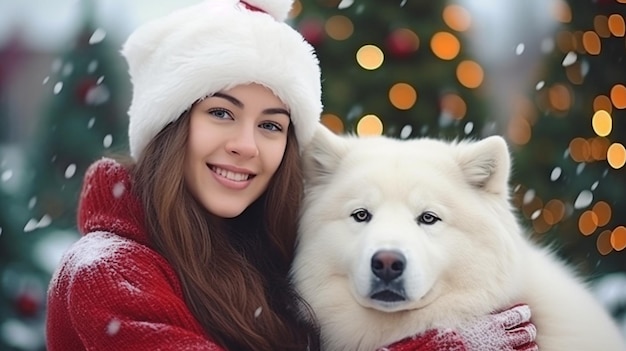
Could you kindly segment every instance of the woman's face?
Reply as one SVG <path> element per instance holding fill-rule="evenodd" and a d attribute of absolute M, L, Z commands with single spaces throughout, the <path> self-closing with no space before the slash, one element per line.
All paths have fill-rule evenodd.
<path fill-rule="evenodd" d="M 184 179 L 193 196 L 211 213 L 220 217 L 229 218 L 238 216 L 265 191 L 271 178 L 281 163 L 285 151 L 290 118 L 287 107 L 266 87 L 256 84 L 237 86 L 228 90 L 221 91 L 195 104 L 190 113 L 189 136 L 184 164 Z"/>

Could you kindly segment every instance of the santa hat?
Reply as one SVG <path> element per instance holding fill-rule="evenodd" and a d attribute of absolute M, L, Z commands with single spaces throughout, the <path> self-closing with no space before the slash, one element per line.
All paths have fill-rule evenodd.
<path fill-rule="evenodd" d="M 228 89 L 240 84 L 259 83 L 272 90 L 290 110 L 291 119 L 301 148 L 309 142 L 319 121 L 322 110 L 320 72 L 317 58 L 311 45 L 295 30 L 285 22 L 293 0 L 207 0 L 195 5 L 178 10 L 166 16 L 146 23 L 133 32 L 123 46 L 122 53 L 128 63 L 133 92 L 129 113 L 129 139 L 131 156 L 137 161 L 147 145 L 165 126 L 174 121 L 196 101 L 219 91 Z"/>

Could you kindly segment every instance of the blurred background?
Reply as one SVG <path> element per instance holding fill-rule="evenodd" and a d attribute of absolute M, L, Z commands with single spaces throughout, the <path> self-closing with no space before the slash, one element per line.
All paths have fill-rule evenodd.
<path fill-rule="evenodd" d="M 510 144 L 515 162 L 512 178 L 514 204 L 534 240 L 551 247 L 588 277 L 598 299 L 606 306 L 626 334 L 626 40 L 625 35 L 626 0 L 298 0 L 288 21 L 316 48 L 322 65 L 324 110 L 323 123 L 335 131 L 364 135 L 383 134 L 401 138 L 426 136 L 446 138 L 480 138 L 493 134 L 503 135 Z M 83 174 L 90 163 L 108 153 L 127 152 L 127 110 L 130 99 L 129 80 L 119 50 L 127 35 L 139 24 L 193 1 L 124 0 L 0 0 L 0 350 L 44 350 L 45 296 L 48 282 L 64 250 L 79 237 L 75 227 L 76 205 Z"/>

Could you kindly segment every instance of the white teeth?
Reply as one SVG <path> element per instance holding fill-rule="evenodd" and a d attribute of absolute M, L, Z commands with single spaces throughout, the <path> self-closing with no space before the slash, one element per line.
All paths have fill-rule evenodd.
<path fill-rule="evenodd" d="M 237 173 L 212 166 L 211 169 L 217 174 L 230 180 L 237 181 L 247 181 L 250 175 L 249 174 Z"/>

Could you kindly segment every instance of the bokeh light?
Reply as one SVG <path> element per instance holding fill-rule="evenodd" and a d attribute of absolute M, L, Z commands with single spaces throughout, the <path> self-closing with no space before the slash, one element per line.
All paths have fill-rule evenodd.
<path fill-rule="evenodd" d="M 398 28 L 393 31 L 390 35 L 388 39 L 388 44 L 391 50 L 395 51 L 397 55 L 407 55 L 417 51 L 419 47 L 420 43 L 419 37 L 415 32 L 410 29 L 406 28 Z"/>
<path fill-rule="evenodd" d="M 597 110 L 594 114 L 592 118 L 592 126 L 595 133 L 599 136 L 603 137 L 607 136 L 611 133 L 612 127 L 612 119 L 610 114 L 606 111 L 602 110 Z"/>
<path fill-rule="evenodd" d="M 359 121 L 357 125 L 357 134 L 360 136 L 377 136 L 382 135 L 383 131 L 383 124 L 379 117 L 373 114 L 369 114 L 362 117 Z"/>
<path fill-rule="evenodd" d="M 352 35 L 354 31 L 354 26 L 352 22 L 348 17 L 340 15 L 336 15 L 331 17 L 326 21 L 325 25 L 325 29 L 329 37 L 339 41 L 348 39 Z"/>
<path fill-rule="evenodd" d="M 460 62 L 457 68 L 456 72 L 457 78 L 462 85 L 468 88 L 476 88 L 480 86 L 483 82 L 484 74 L 482 67 L 474 61 L 469 60 L 465 60 Z"/>
<path fill-rule="evenodd" d="M 463 7 L 459 5 L 453 4 L 445 7 L 443 11 L 443 19 L 446 24 L 452 29 L 456 31 L 463 32 L 469 29 L 471 22 L 471 16 L 469 12 Z"/>
<path fill-rule="evenodd" d="M 626 162 L 626 148 L 622 144 L 618 143 L 614 143 L 610 145 L 607 151 L 607 160 L 610 166 L 615 169 L 619 169 L 623 167 Z"/>
<path fill-rule="evenodd" d="M 405 83 L 395 83 L 389 91 L 389 99 L 392 105 L 397 108 L 401 110 L 407 110 L 414 106 L 417 100 L 417 93 L 415 89 L 409 84 Z"/>
<path fill-rule="evenodd" d="M 357 51 L 356 58 L 359 65 L 363 68 L 367 70 L 374 70 L 380 67 L 384 60 L 384 55 L 381 49 L 374 45 L 364 45 Z"/>
<path fill-rule="evenodd" d="M 458 120 L 464 118 L 466 114 L 467 110 L 467 105 L 462 97 L 454 93 L 447 93 L 442 96 L 440 102 L 441 108 L 441 112 L 453 118 Z"/>
<path fill-rule="evenodd" d="M 568 87 L 562 84 L 554 84 L 549 90 L 548 95 L 550 104 L 556 111 L 563 112 L 568 111 L 572 103 L 572 99 L 570 91 Z"/>
<path fill-rule="evenodd" d="M 579 162 L 584 162 L 589 158 L 591 153 L 590 146 L 586 139 L 578 137 L 572 140 L 569 145 L 569 152 L 570 156 L 574 161 Z"/>
<path fill-rule="evenodd" d="M 547 202 L 542 213 L 543 217 L 547 224 L 553 225 L 561 221 L 565 214 L 565 205 L 562 201 L 557 199 L 554 199 Z"/>
<path fill-rule="evenodd" d="M 507 130 L 507 134 L 509 138 L 514 144 L 521 145 L 527 144 L 530 141 L 532 133 L 531 127 L 527 119 L 523 117 L 517 115 L 512 117 L 509 121 Z"/>
<path fill-rule="evenodd" d="M 590 146 L 591 154 L 591 158 L 595 160 L 606 160 L 607 154 L 608 149 L 610 145 L 610 141 L 606 138 L 602 137 L 594 137 L 588 141 Z"/>
<path fill-rule="evenodd" d="M 611 243 L 612 232 L 609 230 L 605 230 L 598 235 L 596 242 L 597 249 L 599 253 L 603 255 L 607 255 L 611 253 L 613 251 L 613 247 Z"/>
<path fill-rule="evenodd" d="M 556 34 L 556 46 L 561 52 L 566 53 L 575 50 L 576 45 L 575 44 L 575 38 L 573 34 L 568 31 L 564 30 L 560 31 Z"/>
<path fill-rule="evenodd" d="M 612 231 L 610 240 L 611 244 L 612 247 L 617 251 L 621 251 L 625 249 L 626 247 L 626 227 L 622 226 L 618 226 Z"/>
<path fill-rule="evenodd" d="M 460 50 L 460 42 L 453 34 L 446 32 L 436 32 L 433 36 L 431 40 L 431 49 L 436 56 L 444 60 L 452 60 L 459 54 Z"/>
<path fill-rule="evenodd" d="M 592 211 L 596 214 L 598 227 L 606 226 L 610 220 L 612 215 L 612 211 L 610 205 L 604 201 L 599 201 L 593 206 Z"/>
<path fill-rule="evenodd" d="M 610 95 L 611 100 L 614 106 L 618 109 L 625 109 L 626 107 L 626 86 L 625 86 L 621 84 L 616 84 L 611 88 Z"/>
<path fill-rule="evenodd" d="M 626 27 L 624 19 L 621 15 L 617 14 L 613 14 L 608 17 L 608 26 L 611 33 L 613 35 L 617 37 L 622 37 L 624 36 L 626 31 Z"/>
<path fill-rule="evenodd" d="M 321 123 L 323 124 L 329 129 L 337 134 L 341 134 L 344 133 L 345 128 L 342 119 L 336 115 L 328 113 L 322 115 L 321 119 Z"/>
<path fill-rule="evenodd" d="M 604 110 L 610 114 L 611 112 L 612 114 L 612 106 L 613 108 L 610 98 L 605 95 L 600 95 L 596 97 L 595 97 L 593 101 L 593 108 L 594 112 L 600 110 Z"/>
<path fill-rule="evenodd" d="M 572 13 L 570 8 L 567 2 L 563 0 L 557 0 L 552 3 L 552 14 L 554 18 L 558 21 L 562 23 L 567 23 L 571 22 L 572 18 Z"/>
<path fill-rule="evenodd" d="M 611 33 L 609 29 L 608 20 L 607 16 L 601 15 L 596 15 L 593 22 L 594 24 L 594 29 L 596 33 L 598 33 L 599 37 L 603 38 L 607 38 L 610 37 Z"/>
<path fill-rule="evenodd" d="M 580 215 L 578 224 L 579 230 L 583 235 L 588 236 L 592 234 L 596 230 L 598 226 L 598 220 L 597 216 L 593 211 L 587 210 Z"/>
<path fill-rule="evenodd" d="M 295 0 L 288 15 L 289 18 L 294 18 L 298 17 L 301 13 L 303 8 L 300 0 Z"/>
<path fill-rule="evenodd" d="M 598 55 L 601 50 L 601 43 L 600 38 L 596 32 L 592 31 L 586 31 L 583 35 L 582 39 L 583 45 L 587 53 L 591 55 Z"/>

